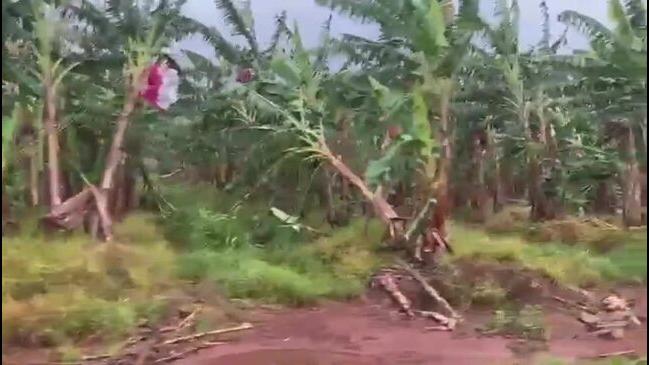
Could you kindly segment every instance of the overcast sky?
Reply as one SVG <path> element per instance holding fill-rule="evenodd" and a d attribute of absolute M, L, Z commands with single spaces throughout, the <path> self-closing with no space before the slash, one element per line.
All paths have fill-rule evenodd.
<path fill-rule="evenodd" d="M 289 26 L 296 20 L 306 47 L 312 47 L 318 44 L 322 25 L 331 13 L 328 8 L 319 6 L 312 0 L 251 0 L 252 11 L 254 16 L 256 33 L 262 46 L 268 43 L 275 27 L 275 16 L 283 10 L 287 10 Z M 607 0 L 545 0 L 549 8 L 552 22 L 552 32 L 555 37 L 561 34 L 565 27 L 560 23 L 556 21 L 557 15 L 564 10 L 575 10 L 607 23 Z M 539 6 L 540 0 L 518 0 L 521 11 L 520 37 L 524 48 L 537 44 L 541 36 L 540 27 L 542 17 Z M 211 0 L 189 0 L 184 9 L 186 15 L 194 18 L 209 26 L 216 26 L 224 35 L 229 36 L 230 29 L 225 25 L 222 15 Z M 347 33 L 373 38 L 379 34 L 376 27 L 370 24 L 360 24 L 356 21 L 334 13 L 332 23 L 332 32 L 334 36 Z M 199 37 L 191 37 L 174 48 L 186 48 L 212 58 L 214 53 Z M 580 34 L 570 31 L 568 35 L 568 50 L 587 47 L 585 40 Z M 481 11 L 484 17 L 488 19 L 493 12 L 494 0 L 481 0 Z"/>

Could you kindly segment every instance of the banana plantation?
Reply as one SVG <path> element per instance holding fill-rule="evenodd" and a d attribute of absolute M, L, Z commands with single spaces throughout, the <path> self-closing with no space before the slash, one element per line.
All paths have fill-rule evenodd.
<path fill-rule="evenodd" d="M 523 364 L 564 363 L 535 357 L 539 353 L 575 358 L 646 357 L 646 331 L 647 12 L 644 0 L 607 0 L 606 22 L 563 8 L 555 20 L 545 0 L 318 0 L 310 5 L 379 29 L 378 37 L 370 39 L 354 34 L 333 35 L 331 15 L 321 26 L 318 46 L 306 46 L 297 23 L 284 12 L 275 15 L 269 43 L 259 36 L 249 1 L 217 0 L 203 5 L 222 14 L 224 27 L 217 29 L 185 15 L 186 0 L 134 1 L 93 1 L 3 0 L 2 105 L 3 364 L 67 363 L 90 364 L 277 364 L 514 364 L 512 354 L 501 342 L 514 337 L 525 343 Z M 534 46 L 528 47 L 521 40 L 521 8 L 541 14 Z M 211 57 L 186 49 L 170 52 L 189 38 L 200 38 Z M 558 305 L 569 309 L 574 325 L 548 324 Z M 478 326 L 485 339 L 454 339 L 448 333 Z M 376 336 L 379 347 L 354 338 L 338 344 L 332 338 L 356 329 L 360 338 Z M 370 302 L 382 307 L 374 317 L 396 312 L 395 323 L 375 323 Z M 590 339 L 564 339 L 555 332 L 576 333 L 599 332 Z M 580 50 L 569 43 L 569 32 L 583 36 L 588 44 Z M 269 345 L 258 345 L 258 331 L 276 332 Z M 625 314 L 612 325 L 596 311 Z M 220 335 L 231 331 L 243 337 L 235 341 Z M 348 346 L 353 357 L 332 350 Z M 269 315 L 262 306 L 282 306 Z M 304 306 L 318 306 L 319 312 L 305 312 Z M 419 330 L 404 330 L 406 320 Z"/>

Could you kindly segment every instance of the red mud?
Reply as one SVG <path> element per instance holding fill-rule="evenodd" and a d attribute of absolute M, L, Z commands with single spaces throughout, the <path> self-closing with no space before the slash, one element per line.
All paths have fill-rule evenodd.
<path fill-rule="evenodd" d="M 258 313 L 253 317 L 254 329 L 240 336 L 238 341 L 209 349 L 175 363 L 179 365 L 351 365 L 436 364 L 462 365 L 499 364 L 530 364 L 530 354 L 517 356 L 510 349 L 518 341 L 499 337 L 478 337 L 475 330 L 485 320 L 485 316 L 476 314 L 468 316 L 467 320 L 453 332 L 428 332 L 423 328 L 433 324 L 423 319 L 408 320 L 403 318 L 391 307 L 367 300 L 353 303 L 335 303 L 324 305 L 316 309 L 305 309 Z M 641 328 L 628 330 L 624 339 L 616 341 L 594 338 L 586 334 L 583 326 L 574 317 L 558 307 L 556 309 L 546 308 L 548 327 L 550 331 L 549 352 L 554 356 L 571 359 L 591 357 L 601 353 L 634 349 L 640 355 L 646 355 L 647 332 L 645 323 Z M 627 297 L 637 299 L 636 313 L 646 319 L 646 289 L 632 291 Z"/>

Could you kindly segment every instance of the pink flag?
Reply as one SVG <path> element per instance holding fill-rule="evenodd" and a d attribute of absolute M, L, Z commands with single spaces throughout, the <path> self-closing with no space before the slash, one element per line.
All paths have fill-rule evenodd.
<path fill-rule="evenodd" d="M 164 64 L 158 64 L 156 63 L 150 68 L 147 83 L 145 90 L 141 93 L 141 97 L 151 105 L 161 110 L 167 110 L 170 105 L 177 101 L 178 97 L 178 90 L 179 80 L 178 73 L 175 69 L 168 67 Z"/>

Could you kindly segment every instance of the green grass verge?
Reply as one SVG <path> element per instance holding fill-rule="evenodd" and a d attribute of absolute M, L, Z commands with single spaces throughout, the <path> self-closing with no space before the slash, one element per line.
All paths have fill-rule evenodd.
<path fill-rule="evenodd" d="M 117 338 L 125 334 L 142 319 L 149 318 L 153 319 L 163 313 L 165 301 L 158 295 L 174 285 L 173 269 L 176 256 L 157 229 L 153 217 L 142 214 L 134 214 L 116 228 L 117 243 L 101 244 L 93 242 L 84 234 L 64 236 L 43 237 L 29 233 L 3 238 L 2 251 L 2 338 L 4 342 L 56 345 L 83 338 L 92 334 L 110 338 Z"/>
<path fill-rule="evenodd" d="M 266 302 L 295 305 L 308 304 L 324 298 L 336 299 L 347 298 L 360 294 L 364 290 L 367 279 L 381 261 L 376 251 L 384 231 L 378 222 L 371 222 L 366 228 L 364 220 L 356 220 L 346 227 L 333 231 L 325 227 L 323 217 L 316 212 L 300 219 L 301 223 L 326 231 L 326 235 L 317 236 L 305 230 L 298 231 L 286 226 L 270 213 L 270 203 L 248 201 L 234 210 L 230 209 L 236 200 L 232 195 L 224 196 L 213 188 L 197 187 L 191 191 L 168 185 L 165 192 L 177 210 L 164 218 L 163 225 L 169 239 L 184 252 L 178 263 L 178 274 L 181 278 L 196 281 L 210 281 L 225 294 L 231 297 L 251 298 Z"/>
<path fill-rule="evenodd" d="M 380 236 L 376 234 L 363 235 L 363 222 L 359 221 L 329 236 L 324 237 L 310 243 L 288 242 L 260 248 L 253 246 L 214 248 L 203 248 L 191 251 L 181 256 L 178 266 L 178 273 L 181 278 L 197 281 L 210 280 L 229 297 L 257 299 L 264 302 L 297 305 L 313 303 L 320 299 L 346 299 L 362 293 L 367 279 L 381 261 L 374 252 L 374 244 L 378 244 Z M 378 224 L 373 224 L 370 232 L 379 232 Z"/>
<path fill-rule="evenodd" d="M 646 282 L 647 272 L 646 268 L 647 250 L 647 242 L 645 232 L 638 232 L 628 233 L 625 243 L 605 253 L 598 253 L 587 245 L 568 245 L 564 243 L 542 242 L 529 242 L 519 234 L 508 234 L 488 235 L 483 230 L 460 224 L 454 224 L 452 228 L 451 239 L 456 254 L 454 258 L 471 258 L 479 260 L 515 263 L 527 268 L 544 273 L 561 283 L 576 285 L 588 285 L 607 281 Z"/>

